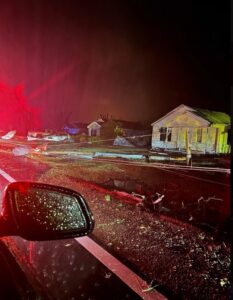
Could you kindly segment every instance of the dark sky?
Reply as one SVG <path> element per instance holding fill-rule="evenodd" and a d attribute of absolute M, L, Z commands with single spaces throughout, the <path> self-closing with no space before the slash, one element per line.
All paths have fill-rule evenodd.
<path fill-rule="evenodd" d="M 44 127 L 61 127 L 66 120 L 92 121 L 102 114 L 108 114 L 125 120 L 154 121 L 159 117 L 182 103 L 209 109 L 229 112 L 228 68 L 229 38 L 229 9 L 227 1 L 146 1 L 124 1 L 52 0 L 15 0 L 7 1 L 1 0 L 0 15 L 0 82 L 13 86 L 19 83 L 24 83 L 25 89 L 24 94 L 28 98 L 29 104 L 40 108 Z"/>

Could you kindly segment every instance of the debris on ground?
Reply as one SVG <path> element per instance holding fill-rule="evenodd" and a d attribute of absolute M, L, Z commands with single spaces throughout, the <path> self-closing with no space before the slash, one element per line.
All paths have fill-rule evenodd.
<path fill-rule="evenodd" d="M 112 253 L 138 273 L 143 275 L 150 282 L 154 281 L 145 292 L 156 287 L 158 284 L 168 291 L 175 297 L 182 299 L 202 300 L 213 299 L 217 299 L 225 300 L 229 299 L 230 287 L 230 245 L 228 241 L 219 241 L 215 240 L 214 236 L 205 231 L 190 224 L 186 225 L 180 221 L 171 223 L 169 217 L 161 218 L 159 214 L 155 214 L 145 210 L 140 210 L 134 205 L 129 204 L 126 200 L 127 195 L 123 193 L 109 193 L 103 188 L 97 188 L 93 185 L 89 189 L 83 182 L 73 178 L 65 176 L 61 177 L 61 170 L 50 169 L 47 173 L 41 176 L 40 180 L 48 183 L 60 185 L 77 190 L 85 197 L 95 217 L 95 228 L 93 234 L 93 238 L 105 245 L 106 249 Z M 106 195 L 111 195 L 111 201 L 106 201 Z"/>
<path fill-rule="evenodd" d="M 30 153 L 32 149 L 30 148 L 32 147 L 24 146 L 17 146 L 19 147 L 15 147 L 12 151 L 13 155 L 16 156 L 25 156 Z"/>
<path fill-rule="evenodd" d="M 12 139 L 15 135 L 16 134 L 16 130 L 12 130 L 14 131 L 11 131 L 1 137 L 1 139 L 3 139 L 7 140 Z"/>
<path fill-rule="evenodd" d="M 111 197 L 108 193 L 106 196 L 105 194 L 105 199 L 107 202 L 111 201 Z"/>

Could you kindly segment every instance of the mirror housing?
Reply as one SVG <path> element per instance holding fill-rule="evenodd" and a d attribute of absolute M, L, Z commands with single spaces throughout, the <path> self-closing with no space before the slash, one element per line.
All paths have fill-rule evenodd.
<path fill-rule="evenodd" d="M 5 188 L 2 201 L 2 209 L 0 222 L 1 236 L 12 235 L 18 235 L 28 240 L 37 241 L 70 238 L 83 236 L 91 233 L 94 227 L 94 218 L 84 198 L 77 192 L 67 188 L 42 183 L 21 181 L 11 183 Z"/>

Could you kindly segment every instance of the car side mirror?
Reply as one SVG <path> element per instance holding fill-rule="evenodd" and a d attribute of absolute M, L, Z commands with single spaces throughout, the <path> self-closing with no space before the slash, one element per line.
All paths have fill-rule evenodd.
<path fill-rule="evenodd" d="M 6 230 L 5 235 L 3 231 L 0 236 L 9 235 L 18 235 L 28 240 L 47 240 L 69 238 L 83 236 L 88 234 L 94 229 L 94 218 L 84 198 L 78 193 L 70 189 L 47 184 L 32 182 L 13 182 L 8 185 L 5 190 L 3 196 L 3 200 L 1 216 L 1 223 Z"/>

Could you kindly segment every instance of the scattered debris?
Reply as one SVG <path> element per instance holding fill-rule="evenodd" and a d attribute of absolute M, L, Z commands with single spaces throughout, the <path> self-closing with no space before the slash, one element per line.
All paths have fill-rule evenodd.
<path fill-rule="evenodd" d="M 226 278 L 224 278 L 220 280 L 220 284 L 222 287 L 225 286 L 225 285 L 230 283 L 228 279 Z"/>
<path fill-rule="evenodd" d="M 142 199 L 133 195 L 123 191 L 119 191 L 115 190 L 114 193 L 116 196 L 120 197 L 124 197 L 126 201 L 127 202 L 134 203 L 136 206 L 137 204 L 142 202 Z M 130 201 L 127 201 L 128 200 Z"/>
<path fill-rule="evenodd" d="M 189 222 L 190 220 L 190 222 L 194 220 L 193 216 L 191 214 L 188 220 Z"/>
<path fill-rule="evenodd" d="M 96 224 L 94 231 L 94 235 L 97 240 L 111 248 L 113 252 L 127 260 L 129 264 L 137 269 L 150 280 L 154 279 L 154 283 L 142 288 L 146 294 L 153 290 L 158 282 L 162 288 L 172 292 L 171 299 L 178 298 L 190 299 L 190 294 L 193 300 L 202 299 L 220 299 L 224 300 L 229 299 L 230 263 L 230 244 L 224 239 L 224 245 L 215 240 L 214 236 L 203 230 L 192 225 L 164 215 L 153 213 L 147 210 L 139 210 L 128 204 L 128 197 L 136 198 L 143 202 L 143 198 L 149 196 L 138 193 L 130 195 L 126 193 L 111 191 L 104 189 L 96 184 L 84 182 L 83 177 L 80 182 L 76 178 L 64 175 L 63 178 L 55 174 L 60 174 L 60 170 L 53 169 L 39 179 L 43 181 L 55 184 L 61 184 L 65 186 L 74 188 L 82 193 L 87 200 L 89 205 L 95 216 Z M 160 191 L 160 195 L 155 194 L 154 201 L 158 200 L 164 193 Z M 111 195 L 111 201 L 107 202 L 104 198 L 107 194 Z M 170 200 L 165 193 L 166 201 Z M 161 199 L 156 205 L 163 203 Z M 187 208 L 189 203 L 184 202 Z M 101 180 L 103 181 L 103 174 L 101 174 Z M 198 205 L 195 197 L 196 208 Z M 181 208 L 181 200 L 178 207 Z"/>
<path fill-rule="evenodd" d="M 149 283 L 148 288 L 142 290 L 142 292 L 146 293 L 151 291 L 155 289 L 155 288 L 159 286 L 159 284 L 156 284 L 154 280 L 152 280 L 150 284 Z"/>
<path fill-rule="evenodd" d="M 206 199 L 202 196 L 197 200 L 198 204 L 198 209 L 200 209 L 201 205 L 201 204 L 206 203 L 207 203 L 213 200 L 216 201 L 223 201 L 223 199 L 217 198 L 215 196 L 209 197 Z"/>
<path fill-rule="evenodd" d="M 114 146 L 122 146 L 131 147 L 135 147 L 127 138 L 118 136 L 118 138 L 117 136 L 113 143 Z"/>
<path fill-rule="evenodd" d="M 93 158 L 119 158 L 132 160 L 133 159 L 140 160 L 144 160 L 144 155 L 140 154 L 136 154 L 122 153 L 117 153 L 111 152 L 113 153 L 107 152 L 96 152 L 93 154 Z"/>
<path fill-rule="evenodd" d="M 105 199 L 107 202 L 111 201 L 111 196 L 107 194 L 106 196 L 105 194 Z"/>
<path fill-rule="evenodd" d="M 112 273 L 108 272 L 106 272 L 104 277 L 107 279 L 109 279 L 112 275 Z"/>
<path fill-rule="evenodd" d="M 143 195 L 135 193 L 131 193 L 144 201 L 142 201 L 142 202 L 137 205 L 140 207 L 154 211 L 156 211 L 160 212 L 163 209 L 167 209 L 164 207 L 162 207 L 161 203 L 163 199 L 166 196 L 161 194 L 156 192 L 156 193 L 150 196 Z M 156 197 L 157 197 L 155 200 L 153 199 Z"/>
<path fill-rule="evenodd" d="M 135 196 L 144 200 L 145 200 L 146 196 L 144 195 L 139 194 L 134 192 L 130 193 L 134 196 Z"/>
<path fill-rule="evenodd" d="M 54 133 L 54 134 L 46 132 L 28 132 L 27 139 L 29 141 L 38 140 L 55 141 L 69 141 L 70 139 L 70 135 L 65 133 Z"/>
<path fill-rule="evenodd" d="M 69 135 L 51 135 L 46 137 L 45 136 L 44 140 L 51 141 L 62 141 L 69 140 Z"/>
<path fill-rule="evenodd" d="M 38 146 L 33 150 L 36 152 L 40 152 L 47 151 L 47 146 L 49 145 L 45 144 L 43 144 Z"/>
<path fill-rule="evenodd" d="M 29 131 L 27 135 L 27 139 L 28 141 L 35 140 L 40 140 L 47 136 L 51 134 L 50 132 L 44 131 Z"/>
<path fill-rule="evenodd" d="M 11 131 L 1 137 L 1 139 L 6 139 L 4 140 L 12 139 L 15 135 L 16 134 L 16 130 L 12 130 L 14 131 Z"/>
<path fill-rule="evenodd" d="M 156 193 L 156 195 L 158 198 L 157 199 L 152 201 L 153 203 L 153 205 L 160 203 L 164 197 L 165 196 L 158 193 Z"/>
<path fill-rule="evenodd" d="M 17 146 L 19 147 L 15 147 L 12 151 L 12 152 L 14 156 L 24 156 L 30 153 L 32 149 L 30 147 L 24 146 Z"/>

